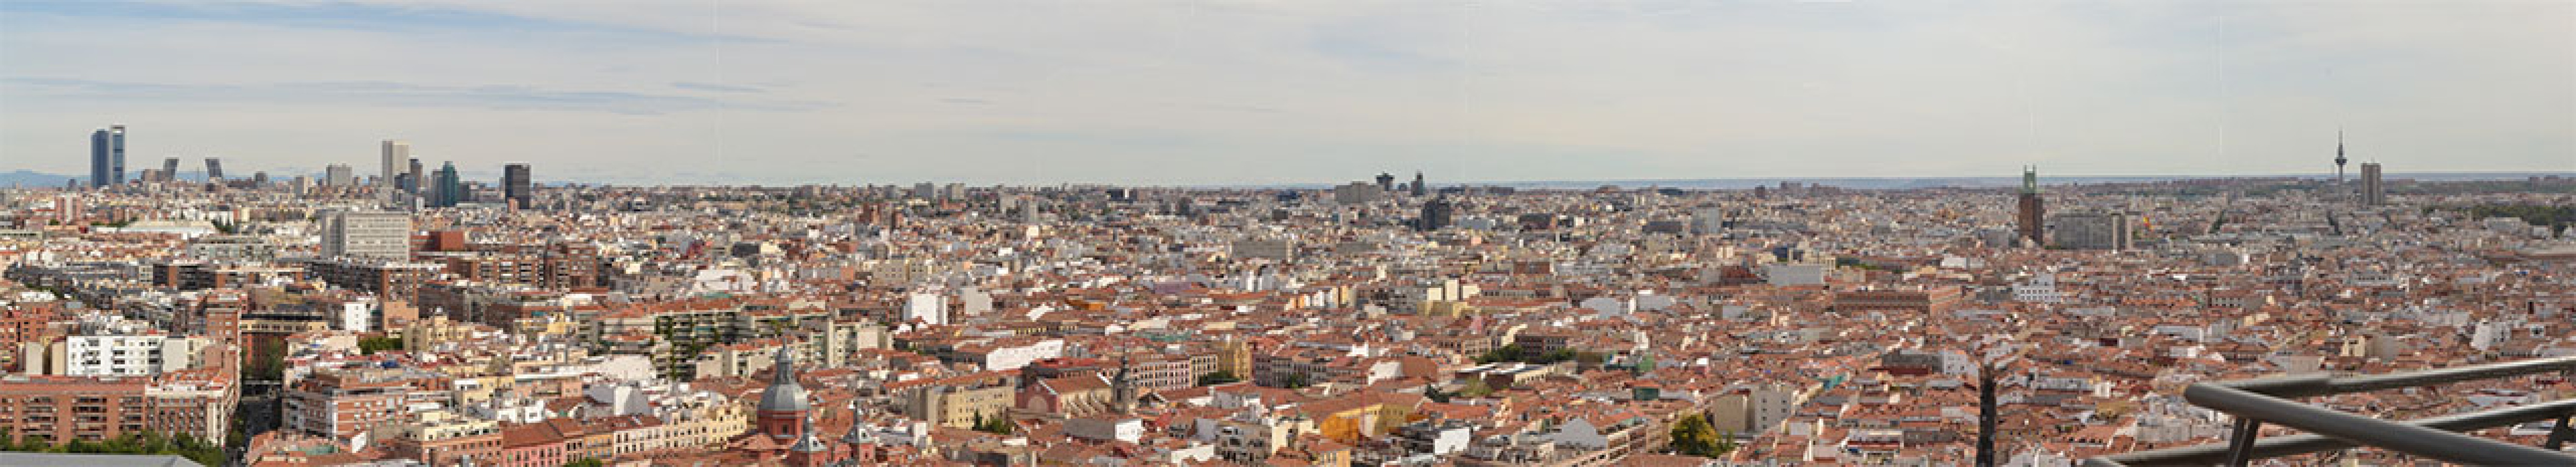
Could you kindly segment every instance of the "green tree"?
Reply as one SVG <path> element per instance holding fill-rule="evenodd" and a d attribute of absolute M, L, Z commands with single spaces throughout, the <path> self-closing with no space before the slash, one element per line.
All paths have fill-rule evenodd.
<path fill-rule="evenodd" d="M 1455 395 L 1459 397 L 1478 398 L 1490 396 L 1494 391 L 1484 378 L 1470 378 Z"/>
<path fill-rule="evenodd" d="M 386 336 L 362 338 L 357 345 L 363 354 L 374 354 L 382 351 L 402 349 L 404 345 L 403 338 Z"/>
<path fill-rule="evenodd" d="M 978 414 L 973 430 L 1000 435 L 1011 435 L 1015 430 L 1016 426 L 1007 416 L 988 419 L 981 414 Z"/>
<path fill-rule="evenodd" d="M 1710 422 L 1702 414 L 1689 414 L 1674 423 L 1670 432 L 1670 449 L 1679 454 L 1704 457 L 1719 457 L 1735 448 L 1730 436 L 1718 432 Z"/>
<path fill-rule="evenodd" d="M 1227 384 L 1241 381 L 1240 377 L 1226 370 L 1221 370 L 1201 375 L 1197 379 L 1198 386 L 1209 386 L 1223 384 Z"/>
<path fill-rule="evenodd" d="M 1531 363 L 1546 364 L 1552 364 L 1572 360 L 1574 360 L 1579 357 L 1579 353 L 1572 349 L 1560 349 L 1550 352 L 1540 357 L 1539 361 Z"/>
<path fill-rule="evenodd" d="M 285 343 L 280 342 L 263 345 L 254 345 L 256 350 L 252 359 L 245 364 L 246 376 L 253 380 L 278 381 L 283 380 L 284 360 L 286 353 Z"/>
<path fill-rule="evenodd" d="M 1310 385 L 1310 382 L 1305 374 L 1299 373 L 1290 373 L 1281 380 L 1282 387 L 1290 389 L 1301 389 Z"/>

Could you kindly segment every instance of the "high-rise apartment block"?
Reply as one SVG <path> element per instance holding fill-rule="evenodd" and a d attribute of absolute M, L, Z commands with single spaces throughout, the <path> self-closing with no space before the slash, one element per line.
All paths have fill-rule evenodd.
<path fill-rule="evenodd" d="M 331 164 L 326 167 L 323 184 L 329 186 L 355 186 L 357 183 L 352 166 L 342 164 Z"/>
<path fill-rule="evenodd" d="M 2360 165 L 2361 188 L 2361 201 L 2366 205 L 2376 206 L 2385 204 L 2385 190 L 2383 182 L 2381 163 L 2364 163 Z"/>
<path fill-rule="evenodd" d="M 411 220 L 409 214 L 398 212 L 366 212 L 341 210 L 324 213 L 321 252 L 325 258 L 357 257 L 392 260 L 400 260 L 409 258 Z"/>
<path fill-rule="evenodd" d="M 2089 212 L 2059 214 L 2049 218 L 2056 231 L 2050 237 L 2052 246 L 2069 249 L 2098 250 L 2123 250 L 2131 248 L 2130 216 L 2123 213 L 2106 213 Z"/>

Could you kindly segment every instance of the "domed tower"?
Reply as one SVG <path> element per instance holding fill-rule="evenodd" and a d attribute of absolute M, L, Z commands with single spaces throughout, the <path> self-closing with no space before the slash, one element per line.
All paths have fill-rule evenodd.
<path fill-rule="evenodd" d="M 1119 367 L 1111 383 L 1111 396 L 1113 400 L 1112 409 L 1118 414 L 1124 415 L 1132 413 L 1135 404 L 1140 396 L 1137 392 L 1127 357 L 1121 356 Z"/>
<path fill-rule="evenodd" d="M 782 346 L 777 353 L 774 361 L 772 382 L 766 389 L 755 411 L 756 427 L 759 432 L 781 443 L 796 439 L 807 430 L 807 414 L 811 409 L 806 390 L 799 384 L 796 374 L 794 358 L 787 347 Z"/>

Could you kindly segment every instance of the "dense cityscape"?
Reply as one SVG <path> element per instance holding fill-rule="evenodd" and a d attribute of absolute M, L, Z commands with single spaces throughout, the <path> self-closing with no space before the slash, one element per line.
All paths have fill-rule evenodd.
<path fill-rule="evenodd" d="M 0 0 L 0 467 L 2164 467 L 2576 466 L 2576 26 L 2576 0 L 2229 1 L 1113 0 Z"/>
<path fill-rule="evenodd" d="M 0 190 L 0 370 L 0 423 L 10 450 L 179 456 L 200 466 L 1213 465 L 1433 466 L 2068 465 L 2108 454 L 2226 442 L 2232 417 L 2182 398 L 2190 384 L 2276 375 L 2372 374 L 2576 354 L 2576 177 L 2549 175 L 2449 182 L 2390 178 L 2373 162 L 2347 177 L 2345 147 L 2333 149 L 2333 176 L 2184 178 L 2140 183 L 2054 184 L 2023 167 L 2021 187 L 1861 190 L 1789 182 L 1737 191 L 1613 185 L 1581 190 L 1518 189 L 1382 173 L 1323 189 L 916 185 L 643 186 L 537 183 L 539 166 L 507 164 L 500 180 L 462 180 L 452 162 L 427 171 L 405 141 L 384 140 L 368 176 L 339 164 L 320 174 L 227 176 L 214 158 L 186 178 L 176 157 L 126 178 L 126 127 L 93 133 L 90 177 L 51 187 Z M 2338 410 L 2399 420 L 2564 399 L 2573 382 L 2551 373 L 2311 399 Z M 2404 453 L 2351 448 L 2269 459 L 2291 465 L 2408 463 Z M 2541 421 L 2470 433 L 2535 446 L 2552 429 Z"/>

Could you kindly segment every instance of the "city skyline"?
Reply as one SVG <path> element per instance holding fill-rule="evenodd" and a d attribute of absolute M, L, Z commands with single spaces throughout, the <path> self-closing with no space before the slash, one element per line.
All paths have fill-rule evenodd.
<path fill-rule="evenodd" d="M 2571 4 L 2361 5 L 1900 5 L 1864 4 L 1491 6 L 1391 5 L 1028 5 L 995 15 L 895 4 L 807 11 L 775 5 L 637 7 L 609 13 L 557 1 L 523 5 L 254 2 L 196 5 L 14 1 L 0 6 L 0 42 L 14 65 L 0 80 L 0 172 L 83 173 L 84 132 L 119 123 L 132 126 L 135 157 L 227 157 L 238 173 L 370 164 L 380 140 L 413 141 L 422 160 L 452 160 L 478 174 L 523 161 L 582 182 L 797 185 L 953 181 L 976 184 L 1260 185 L 1330 183 L 1384 170 L 1426 170 L 1444 182 L 1802 177 L 1984 177 L 2034 163 L 2053 173 L 2100 175 L 2265 175 L 2327 172 L 2333 131 L 2347 129 L 2352 159 L 2412 171 L 2551 172 L 2576 169 L 2576 41 Z M 82 33 L 110 23 L 169 32 L 126 38 Z"/>

